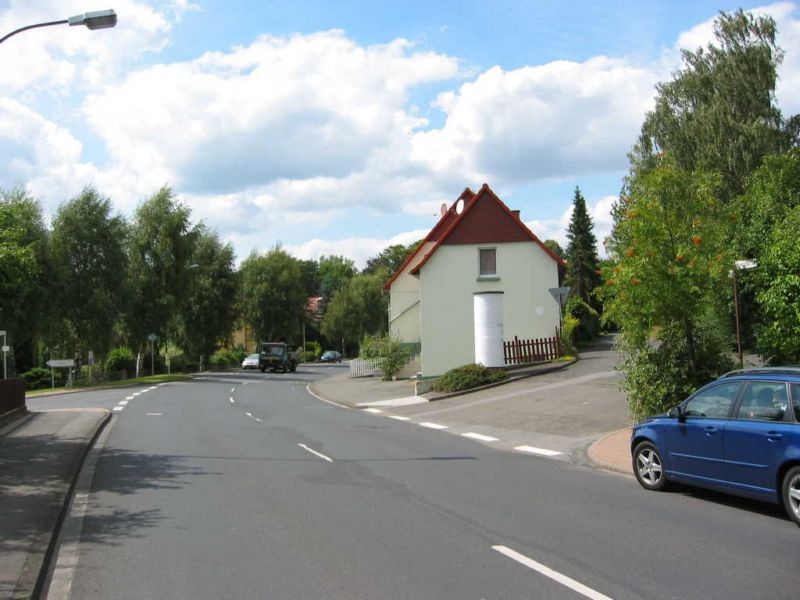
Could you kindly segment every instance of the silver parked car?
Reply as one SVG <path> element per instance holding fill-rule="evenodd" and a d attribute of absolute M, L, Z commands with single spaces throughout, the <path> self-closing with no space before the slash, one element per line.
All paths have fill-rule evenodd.
<path fill-rule="evenodd" d="M 259 368 L 259 353 L 249 355 L 243 360 L 242 365 L 242 369 L 253 369 L 255 370 Z"/>

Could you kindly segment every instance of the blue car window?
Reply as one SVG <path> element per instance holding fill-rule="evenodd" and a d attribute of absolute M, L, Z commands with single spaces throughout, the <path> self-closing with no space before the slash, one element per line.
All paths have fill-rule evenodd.
<path fill-rule="evenodd" d="M 785 384 L 781 382 L 765 382 L 760 381 L 748 383 L 736 416 L 740 419 L 770 421 L 783 421 L 788 404 Z"/>
<path fill-rule="evenodd" d="M 794 413 L 795 421 L 800 423 L 800 384 L 793 384 L 791 385 L 792 391 L 793 409 Z"/>
<path fill-rule="evenodd" d="M 702 391 L 689 400 L 684 408 L 684 412 L 687 417 L 727 418 L 731 407 L 737 396 L 741 383 L 737 381 L 724 383 Z"/>

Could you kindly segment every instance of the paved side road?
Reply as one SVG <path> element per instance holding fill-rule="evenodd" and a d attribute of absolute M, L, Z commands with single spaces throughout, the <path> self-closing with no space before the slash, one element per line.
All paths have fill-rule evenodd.
<path fill-rule="evenodd" d="M 0 564 L 0 599 L 18 599 L 36 597 L 44 584 L 42 571 L 55 547 L 55 534 L 66 513 L 71 488 L 80 470 L 82 462 L 93 440 L 110 418 L 110 412 L 102 409 L 58 410 L 15 414 L 5 418 L 0 426 Z"/>
<path fill-rule="evenodd" d="M 481 441 L 499 449 L 528 453 L 631 474 L 629 443 L 630 425 L 625 394 L 619 388 L 620 374 L 615 368 L 619 358 L 610 341 L 584 349 L 578 362 L 560 370 L 531 369 L 527 378 L 487 389 L 440 399 L 434 394 L 413 396 L 413 382 L 381 382 L 378 378 L 350 379 L 346 372 L 312 383 L 311 390 L 324 399 L 392 418 L 417 423 L 431 428 Z"/>

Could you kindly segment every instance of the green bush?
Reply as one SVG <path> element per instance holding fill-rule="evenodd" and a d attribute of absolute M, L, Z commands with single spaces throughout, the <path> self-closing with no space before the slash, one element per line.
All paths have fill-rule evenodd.
<path fill-rule="evenodd" d="M 32 390 L 47 388 L 51 386 L 51 371 L 48 369 L 36 367 L 22 374 L 27 389 Z"/>
<path fill-rule="evenodd" d="M 576 296 L 570 296 L 564 312 L 578 319 L 578 324 L 574 332 L 574 338 L 577 343 L 592 341 L 600 334 L 600 315 L 595 309 L 580 298 Z"/>
<path fill-rule="evenodd" d="M 454 392 L 473 388 L 501 381 L 507 378 L 507 373 L 501 369 L 491 369 L 479 364 L 469 364 L 452 369 L 444 374 L 434 385 L 434 390 L 442 392 Z"/>
<path fill-rule="evenodd" d="M 234 366 L 238 366 L 242 363 L 238 358 L 237 354 L 233 351 L 228 349 L 220 349 L 211 356 L 209 360 L 209 365 L 213 367 L 224 368 Z"/>
<path fill-rule="evenodd" d="M 136 360 L 134 355 L 130 349 L 121 346 L 110 351 L 106 358 L 104 369 L 107 373 L 117 373 L 124 371 L 131 376 L 135 373 L 136 365 Z"/>
<path fill-rule="evenodd" d="M 321 356 L 322 352 L 322 347 L 320 343 L 316 341 L 306 341 L 304 351 L 306 354 L 306 356 L 313 355 L 313 357 L 309 358 L 308 361 L 311 362 L 315 361 Z"/>
<path fill-rule="evenodd" d="M 576 330 L 580 324 L 578 319 L 570 314 L 564 314 L 563 321 L 561 328 L 556 333 L 560 341 L 563 354 L 576 355 L 577 351 L 575 340 L 576 336 Z"/>
<path fill-rule="evenodd" d="M 316 354 L 312 349 L 311 351 L 307 350 L 308 351 L 302 351 L 298 352 L 298 361 L 302 363 L 307 362 L 314 362 L 318 359 Z"/>
<path fill-rule="evenodd" d="M 411 347 L 388 335 L 365 336 L 360 345 L 359 357 L 366 359 L 378 359 L 384 380 L 390 380 L 400 372 L 412 356 L 412 351 Z"/>

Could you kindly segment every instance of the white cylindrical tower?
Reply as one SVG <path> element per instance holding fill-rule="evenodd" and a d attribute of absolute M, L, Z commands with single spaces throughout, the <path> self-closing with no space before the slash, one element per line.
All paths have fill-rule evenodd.
<path fill-rule="evenodd" d="M 487 367 L 504 367 L 503 336 L 503 291 L 491 291 L 489 292 L 478 292 L 474 294 L 474 328 L 475 350 L 475 362 Z"/>

